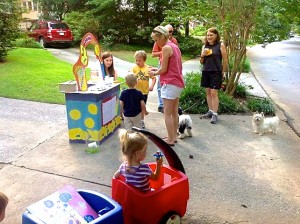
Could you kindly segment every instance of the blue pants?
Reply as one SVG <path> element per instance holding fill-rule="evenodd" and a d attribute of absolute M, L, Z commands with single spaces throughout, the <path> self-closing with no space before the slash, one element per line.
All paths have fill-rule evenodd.
<path fill-rule="evenodd" d="M 163 107 L 163 101 L 161 97 L 161 87 L 160 80 L 160 76 L 157 76 L 157 86 L 158 100 L 158 107 L 164 108 Z"/>

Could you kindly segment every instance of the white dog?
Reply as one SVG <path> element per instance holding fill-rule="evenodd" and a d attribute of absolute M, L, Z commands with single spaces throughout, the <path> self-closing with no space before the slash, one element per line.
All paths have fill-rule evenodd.
<path fill-rule="evenodd" d="M 182 109 L 180 108 L 178 109 L 179 119 L 179 123 L 178 132 L 179 134 L 178 138 L 181 139 L 185 138 L 187 136 L 192 137 L 192 121 L 190 116 L 186 114 L 183 114 Z M 186 129 L 186 133 L 185 131 Z"/>
<path fill-rule="evenodd" d="M 260 136 L 264 134 L 263 133 L 271 132 L 275 134 L 277 133 L 279 124 L 280 121 L 278 117 L 276 116 L 270 118 L 266 118 L 265 119 L 264 114 L 262 111 L 261 113 L 255 112 L 253 115 L 252 121 L 252 125 L 255 133 L 258 133 Z"/>

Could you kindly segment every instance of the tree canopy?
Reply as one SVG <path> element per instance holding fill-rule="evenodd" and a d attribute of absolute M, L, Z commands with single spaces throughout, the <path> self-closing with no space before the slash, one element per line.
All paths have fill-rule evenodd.
<path fill-rule="evenodd" d="M 15 0 L 7 0 L 4 2 L 0 2 L 0 62 L 6 61 L 5 60 L 8 51 L 11 47 L 11 42 L 17 37 L 18 33 L 18 29 L 21 16 L 21 13 L 19 5 L 19 1 Z"/>

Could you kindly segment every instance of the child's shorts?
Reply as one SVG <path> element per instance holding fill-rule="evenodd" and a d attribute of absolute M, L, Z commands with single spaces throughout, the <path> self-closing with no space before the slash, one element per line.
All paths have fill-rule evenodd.
<path fill-rule="evenodd" d="M 135 126 L 136 127 L 141 128 L 141 114 L 140 112 L 137 116 L 133 117 L 124 117 L 124 123 L 125 129 L 130 130 L 131 130 L 131 128 Z"/>

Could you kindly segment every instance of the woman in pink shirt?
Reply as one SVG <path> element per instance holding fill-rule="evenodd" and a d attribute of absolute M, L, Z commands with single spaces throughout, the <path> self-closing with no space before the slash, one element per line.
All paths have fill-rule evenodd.
<path fill-rule="evenodd" d="M 155 76 L 160 74 L 161 90 L 161 94 L 163 99 L 165 124 L 167 129 L 168 136 L 164 139 L 170 146 L 174 146 L 177 141 L 178 115 L 179 97 L 184 87 L 184 84 L 182 72 L 182 67 L 181 54 L 180 50 L 177 45 L 169 40 L 169 34 L 168 29 L 162 26 L 156 26 L 152 32 L 151 36 L 152 38 L 162 50 L 161 57 L 161 66 L 159 69 L 155 69 L 151 70 L 150 75 Z"/>

